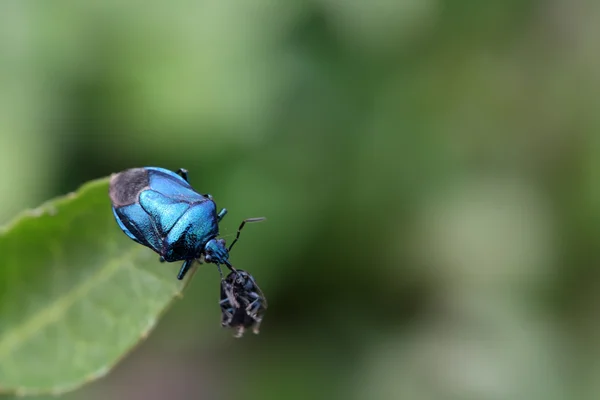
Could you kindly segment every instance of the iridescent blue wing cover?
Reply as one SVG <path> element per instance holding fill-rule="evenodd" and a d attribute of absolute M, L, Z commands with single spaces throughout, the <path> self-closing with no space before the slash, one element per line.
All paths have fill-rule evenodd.
<path fill-rule="evenodd" d="M 132 239 L 162 254 L 166 251 L 165 246 L 170 246 L 164 242 L 170 231 L 192 206 L 207 202 L 208 198 L 198 193 L 180 176 L 165 169 L 153 167 L 130 169 L 111 178 L 110 195 L 113 206 L 113 212 L 120 228 Z"/>

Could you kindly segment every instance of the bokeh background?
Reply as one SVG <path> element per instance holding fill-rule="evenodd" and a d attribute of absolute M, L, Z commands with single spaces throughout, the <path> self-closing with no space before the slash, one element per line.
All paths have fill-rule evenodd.
<path fill-rule="evenodd" d="M 260 335 L 237 340 L 219 326 L 217 272 L 204 265 L 186 292 L 149 337 L 105 378 L 68 395 L 67 399 L 595 399 L 600 398 L 600 123 L 598 108 L 600 97 L 600 2 L 578 0 L 451 1 L 447 0 L 216 0 L 169 2 L 68 1 L 36 2 L 5 0 L 0 3 L 0 221 L 5 222 L 21 210 L 77 188 L 81 183 L 133 166 L 187 167 L 192 184 L 230 210 L 220 230 L 230 241 L 243 217 L 267 216 L 268 222 L 247 226 L 231 257 L 236 266 L 252 271 L 270 302 Z"/>

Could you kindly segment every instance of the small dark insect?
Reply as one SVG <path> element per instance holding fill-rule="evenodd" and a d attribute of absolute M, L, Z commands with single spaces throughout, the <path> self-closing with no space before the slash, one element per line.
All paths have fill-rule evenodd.
<path fill-rule="evenodd" d="M 221 289 L 220 305 L 222 314 L 221 323 L 223 327 L 234 328 L 236 331 L 234 335 L 236 338 L 242 337 L 247 328 L 252 328 L 254 334 L 258 334 L 260 325 L 265 311 L 267 308 L 267 301 L 262 292 L 251 275 L 245 271 L 239 269 L 235 272 L 231 272 L 222 282 Z"/>

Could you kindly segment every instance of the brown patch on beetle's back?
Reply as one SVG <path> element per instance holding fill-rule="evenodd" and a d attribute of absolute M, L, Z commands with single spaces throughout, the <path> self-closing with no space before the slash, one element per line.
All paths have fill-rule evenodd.
<path fill-rule="evenodd" d="M 120 207 L 136 203 L 138 200 L 140 192 L 149 187 L 149 178 L 148 171 L 143 168 L 132 168 L 116 174 L 111 175 L 109 186 L 109 196 L 113 205 L 116 207 Z"/>

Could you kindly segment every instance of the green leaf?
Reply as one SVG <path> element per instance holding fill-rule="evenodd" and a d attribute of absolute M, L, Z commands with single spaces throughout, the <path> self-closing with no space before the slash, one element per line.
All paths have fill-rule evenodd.
<path fill-rule="evenodd" d="M 25 212 L 0 231 L 0 391 L 22 395 L 63 393 L 104 375 L 155 326 L 160 315 L 181 292 L 185 284 L 175 279 L 179 265 L 159 263 L 157 254 L 127 238 L 115 223 L 108 196 L 108 178 L 85 184 L 78 192 L 50 201 L 37 209 Z"/>

